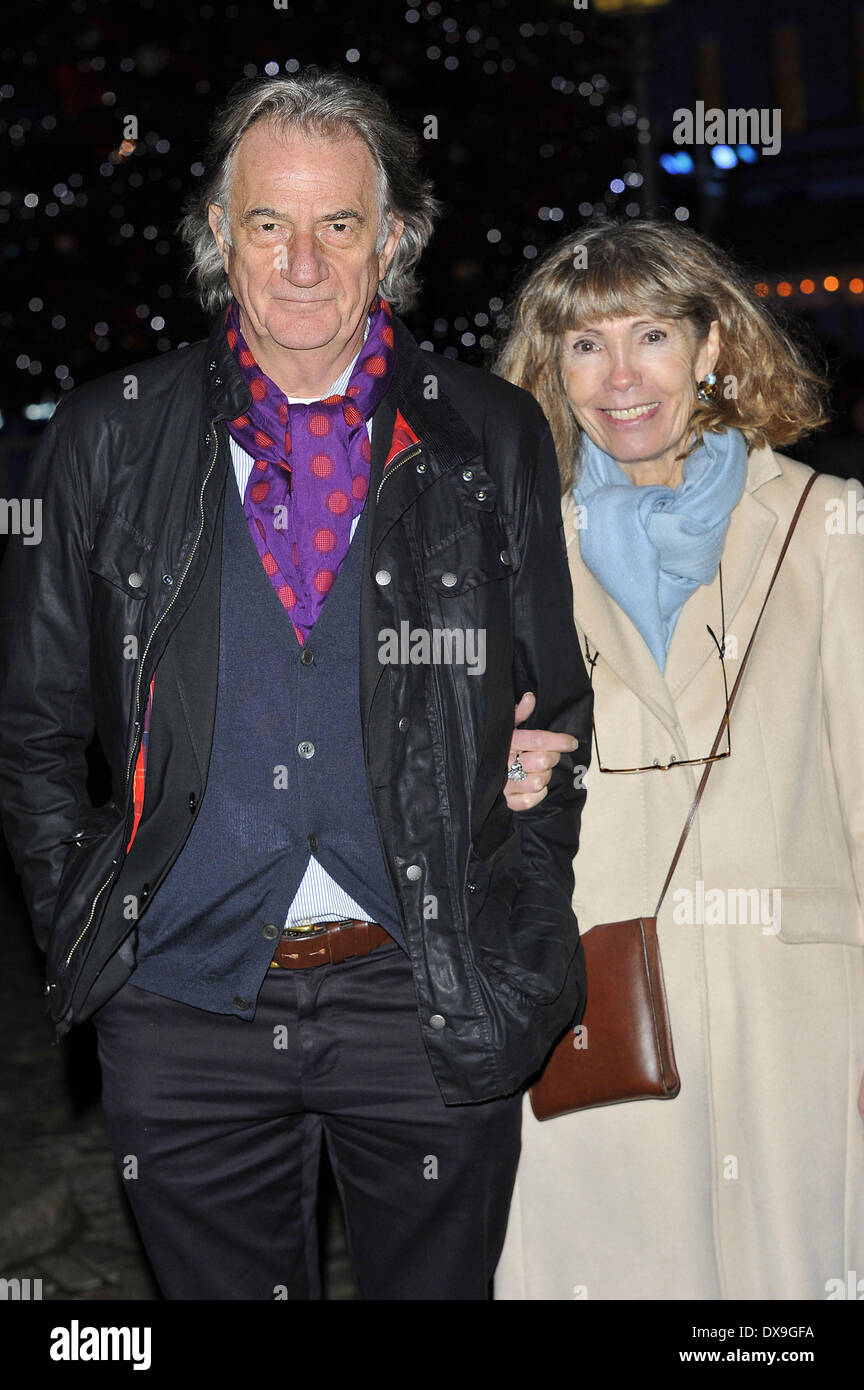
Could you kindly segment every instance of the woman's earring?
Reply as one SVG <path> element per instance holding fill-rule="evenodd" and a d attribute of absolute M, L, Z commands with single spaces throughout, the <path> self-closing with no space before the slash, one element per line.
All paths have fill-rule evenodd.
<path fill-rule="evenodd" d="M 716 396 L 716 374 L 712 373 L 708 373 L 704 379 L 697 383 L 697 396 L 700 401 L 707 402 L 713 400 Z"/>

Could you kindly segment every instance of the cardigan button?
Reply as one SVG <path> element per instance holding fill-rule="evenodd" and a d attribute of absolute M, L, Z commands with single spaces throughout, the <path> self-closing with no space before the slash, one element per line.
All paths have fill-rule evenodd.
<path fill-rule="evenodd" d="M 277 938 L 280 934 L 280 930 L 278 926 L 274 924 L 268 924 L 263 927 L 262 935 L 265 939 L 272 940 Z"/>
<path fill-rule="evenodd" d="M 314 660 L 314 653 L 308 649 L 304 649 L 301 654 L 300 660 L 302 665 L 307 666 L 313 664 Z"/>
<path fill-rule="evenodd" d="M 297 752 L 303 758 L 308 759 L 315 755 L 315 744 L 307 740 L 303 740 L 297 746 Z"/>

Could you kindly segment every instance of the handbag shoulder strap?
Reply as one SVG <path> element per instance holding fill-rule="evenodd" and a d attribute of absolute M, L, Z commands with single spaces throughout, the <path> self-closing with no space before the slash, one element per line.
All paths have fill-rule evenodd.
<path fill-rule="evenodd" d="M 719 746 L 748 661 L 756 634 L 806 499 L 819 473 L 814 471 L 806 484 L 797 504 L 775 567 L 730 695 L 727 708 L 719 726 L 709 757 L 713 758 Z M 702 797 L 713 763 L 709 761 L 705 767 L 693 802 L 689 812 L 656 906 L 654 916 L 658 916 L 668 888 L 678 863 Z"/>

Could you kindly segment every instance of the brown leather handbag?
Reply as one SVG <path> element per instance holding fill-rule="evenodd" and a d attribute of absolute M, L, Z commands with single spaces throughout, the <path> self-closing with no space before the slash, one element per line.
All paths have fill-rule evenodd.
<path fill-rule="evenodd" d="M 595 925 L 582 936 L 589 988 L 587 1005 L 581 1025 L 569 1028 L 552 1051 L 537 1082 L 530 1087 L 531 1108 L 539 1121 L 595 1106 L 652 1098 L 675 1098 L 680 1089 L 657 934 L 657 918 L 701 800 L 713 763 L 707 762 L 652 917 Z M 807 496 L 818 475 L 815 471 L 805 486 L 793 516 L 709 757 L 713 758 L 720 745 L 761 619 Z"/>

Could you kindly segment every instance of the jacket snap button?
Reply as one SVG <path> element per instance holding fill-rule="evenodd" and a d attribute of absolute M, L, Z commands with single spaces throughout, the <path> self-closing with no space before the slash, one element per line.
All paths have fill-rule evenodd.
<path fill-rule="evenodd" d="M 418 879 L 422 876 L 422 868 L 418 865 L 410 865 L 406 871 L 406 877 L 410 880 L 414 881 Z"/>
<path fill-rule="evenodd" d="M 415 465 L 415 471 L 419 474 L 425 473 L 426 469 L 426 464 L 421 462 Z"/>
<path fill-rule="evenodd" d="M 312 757 L 315 752 L 315 748 L 312 742 L 303 740 L 297 747 L 298 754 L 302 757 L 308 759 Z"/>
<path fill-rule="evenodd" d="M 436 1014 L 430 1017 L 430 1026 L 436 1030 L 441 1030 L 446 1026 L 446 1022 L 443 1016 Z"/>
<path fill-rule="evenodd" d="M 304 649 L 300 658 L 301 664 L 306 665 L 311 665 L 314 661 L 314 653 L 308 649 Z"/>
<path fill-rule="evenodd" d="M 463 480 L 467 481 L 471 481 L 473 478 L 473 470 L 467 469 L 462 472 L 462 476 Z"/>
<path fill-rule="evenodd" d="M 398 729 L 404 733 L 410 726 L 410 720 L 406 717 L 402 717 L 398 722 Z"/>
<path fill-rule="evenodd" d="M 442 575 L 441 582 L 446 587 L 452 587 L 457 584 L 458 580 L 457 575 L 451 572 L 447 572 Z"/>
<path fill-rule="evenodd" d="M 133 571 L 128 576 L 128 583 L 131 587 L 136 588 L 140 587 L 143 583 L 143 576 L 138 572 Z"/>
<path fill-rule="evenodd" d="M 162 583 L 168 587 L 173 586 L 173 577 L 169 574 L 163 574 L 161 578 L 162 578 Z"/>
<path fill-rule="evenodd" d="M 268 924 L 263 927 L 263 936 L 265 939 L 272 940 L 277 938 L 280 934 L 278 926 L 274 924 Z"/>
<path fill-rule="evenodd" d="M 480 490 L 475 493 L 476 500 L 482 501 L 486 499 L 487 494 L 484 490 Z"/>
<path fill-rule="evenodd" d="M 509 554 L 507 550 L 501 550 L 499 553 L 499 557 L 502 563 L 506 565 L 510 565 L 510 559 Z"/>
<path fill-rule="evenodd" d="M 385 586 L 391 582 L 391 574 L 386 570 L 381 569 L 375 575 L 376 583 L 381 586 Z"/>

